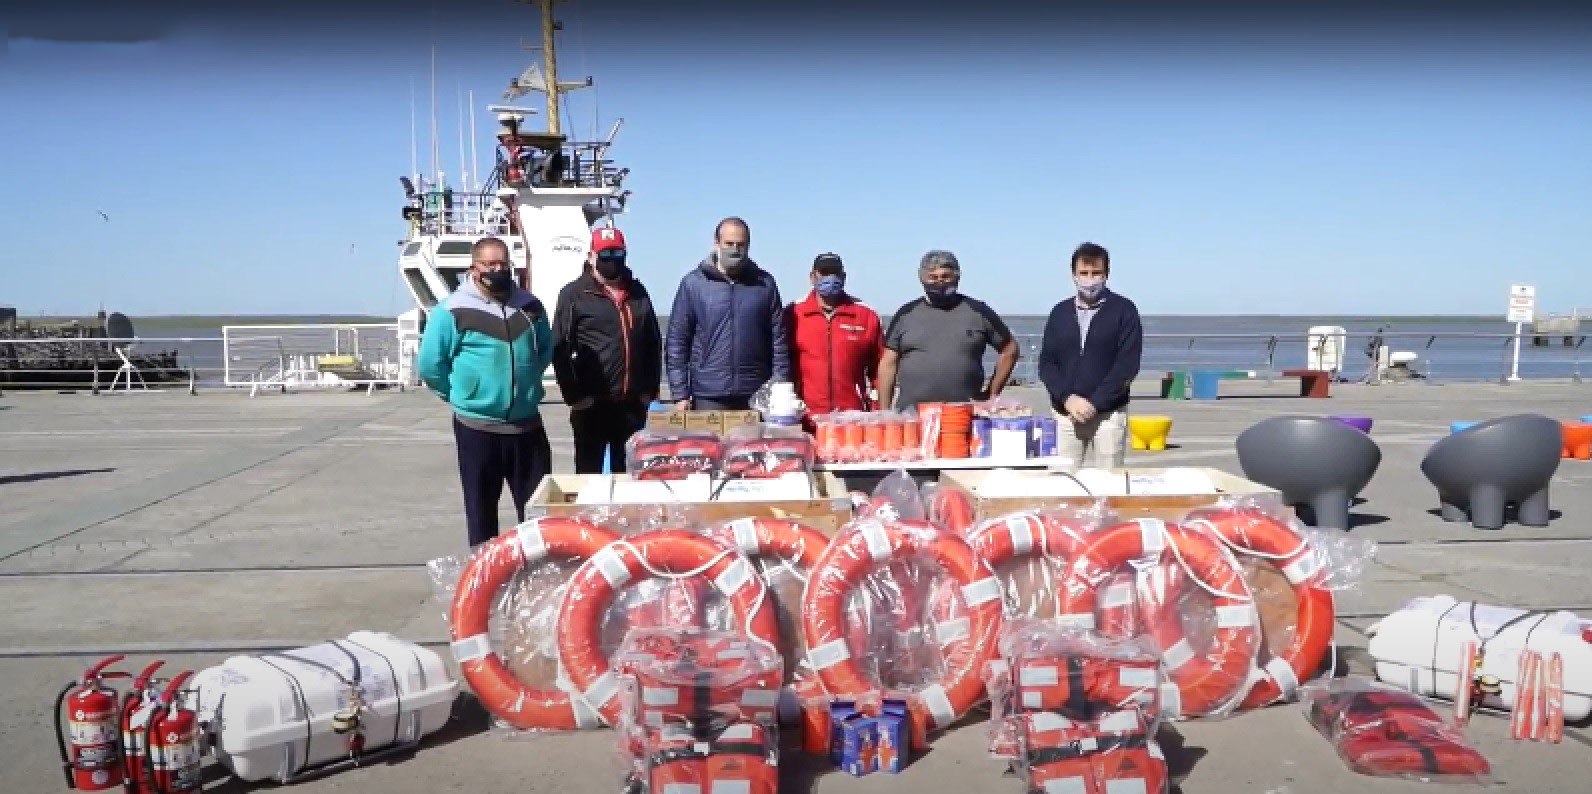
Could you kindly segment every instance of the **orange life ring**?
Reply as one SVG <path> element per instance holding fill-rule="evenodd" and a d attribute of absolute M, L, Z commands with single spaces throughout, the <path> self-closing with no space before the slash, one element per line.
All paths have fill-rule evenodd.
<path fill-rule="evenodd" d="M 1192 511 L 1183 519 L 1187 524 L 1208 527 L 1216 536 L 1237 549 L 1273 562 L 1292 587 L 1297 600 L 1296 626 L 1290 646 L 1261 667 L 1266 677 L 1259 680 L 1240 707 L 1247 709 L 1270 704 L 1280 698 L 1292 698 L 1301 682 L 1313 675 L 1325 659 L 1333 640 L 1335 628 L 1335 606 L 1332 592 L 1321 586 L 1322 565 L 1313 548 L 1288 526 L 1265 512 L 1252 508 L 1205 508 Z"/>
<path fill-rule="evenodd" d="M 878 689 L 853 656 L 846 634 L 845 605 L 851 591 L 873 570 L 912 554 L 931 559 L 959 585 L 971 619 L 968 636 L 957 643 L 964 646 L 947 653 L 948 669 L 944 679 L 920 691 L 914 700 L 926 714 L 915 713 L 914 739 L 919 743 L 929 727 L 946 728 L 984 696 L 983 666 L 999 649 L 996 641 L 1003 616 L 1000 585 L 964 539 L 923 522 L 904 521 L 887 524 L 876 521 L 860 521 L 851 532 L 835 537 L 817 570 L 810 577 L 803 601 L 803 621 L 809 661 L 830 695 L 863 695 Z"/>
<path fill-rule="evenodd" d="M 600 727 L 597 715 L 565 691 L 531 689 L 515 678 L 488 640 L 488 623 L 500 591 L 521 568 L 549 559 L 587 560 L 619 537 L 618 533 L 588 522 L 566 518 L 541 517 L 527 521 L 481 546 L 463 572 L 450 609 L 450 647 L 468 684 L 487 710 L 519 729 L 569 730 Z"/>
<path fill-rule="evenodd" d="M 952 485 L 942 484 L 935 487 L 928 506 L 929 517 L 932 522 L 955 534 L 965 536 L 974 523 L 975 517 L 975 509 L 970 495 L 966 490 Z"/>
<path fill-rule="evenodd" d="M 772 556 L 793 561 L 808 573 L 817 566 L 830 542 L 830 537 L 803 523 L 786 519 L 748 517 L 734 520 L 721 525 L 710 531 L 709 536 L 739 550 L 750 558 Z M 793 693 L 800 699 L 822 694 L 820 685 L 816 678 L 798 675 L 799 671 L 787 671 L 787 678 L 794 681 Z M 798 614 L 801 608 L 799 603 L 794 605 Z"/>
<path fill-rule="evenodd" d="M 698 532 L 684 529 L 657 529 L 618 539 L 590 556 L 574 573 L 562 603 L 556 629 L 560 660 L 571 682 L 587 703 L 611 725 L 620 724 L 619 681 L 601 647 L 601 623 L 616 595 L 629 583 L 651 576 L 706 576 L 727 599 L 738 621 L 735 629 L 744 631 L 751 640 L 778 650 L 778 629 L 776 612 L 768 602 L 766 586 L 744 554 Z"/>
<path fill-rule="evenodd" d="M 1190 575 L 1186 578 L 1197 582 L 1211 594 L 1216 616 L 1216 628 L 1209 653 L 1197 654 L 1184 637 L 1172 603 L 1147 606 L 1152 614 L 1148 628 L 1160 651 L 1167 674 L 1176 691 L 1175 703 L 1170 692 L 1163 692 L 1166 714 L 1192 716 L 1218 712 L 1234 701 L 1250 683 L 1261 638 L 1256 610 L 1240 568 L 1232 563 L 1221 543 L 1208 535 L 1183 525 L 1154 519 L 1139 519 L 1101 529 L 1090 535 L 1060 595 L 1063 614 L 1092 613 L 1096 606 L 1096 586 L 1119 568 L 1146 557 L 1157 557 L 1163 548 L 1171 550 Z"/>
<path fill-rule="evenodd" d="M 998 577 L 1001 566 L 1016 559 L 1035 556 L 1058 557 L 1070 565 L 1079 557 L 1089 531 L 1087 527 L 1067 520 L 1060 516 L 1030 511 L 1024 511 L 989 520 L 972 527 L 966 536 L 976 553 Z M 1094 612 L 1079 614 L 1060 614 L 1056 621 L 1079 629 L 1096 630 L 1106 636 L 1122 636 L 1130 633 L 1133 604 L 1132 574 L 1123 579 L 1115 575 L 1103 588 Z M 942 603 L 935 615 L 942 622 L 953 617 L 951 608 Z"/>

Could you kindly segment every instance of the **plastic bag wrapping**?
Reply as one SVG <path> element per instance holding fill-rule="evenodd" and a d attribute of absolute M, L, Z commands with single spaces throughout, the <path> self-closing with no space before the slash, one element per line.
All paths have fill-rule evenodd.
<path fill-rule="evenodd" d="M 816 567 L 830 541 L 830 537 L 811 527 L 792 520 L 748 517 L 710 526 L 706 532 L 720 542 L 740 550 L 752 563 L 768 589 L 768 594 L 777 612 L 785 686 L 790 696 L 782 705 L 782 717 L 793 721 L 803 699 L 822 692 L 815 672 L 807 662 L 805 638 L 802 631 L 801 601 L 810 572 Z"/>
<path fill-rule="evenodd" d="M 626 609 L 626 628 L 712 628 L 740 633 L 777 654 L 779 638 L 777 611 L 762 580 L 744 553 L 693 528 L 667 528 L 648 531 L 618 539 L 587 560 L 575 573 L 561 605 L 556 627 L 560 659 L 571 684 L 610 725 L 619 717 L 618 683 L 608 658 L 625 633 L 614 626 L 614 611 L 624 593 L 660 581 L 665 595 L 657 611 L 637 616 Z"/>
<path fill-rule="evenodd" d="M 1487 784 L 1495 780 L 1490 763 L 1465 739 L 1462 730 L 1417 696 L 1359 676 L 1308 683 L 1300 690 L 1305 717 L 1332 746 L 1344 763 L 1359 774 L 1434 782 Z"/>
<path fill-rule="evenodd" d="M 722 457 L 717 467 L 724 477 L 742 479 L 767 479 L 793 472 L 811 473 L 817 456 L 815 441 L 798 426 L 788 427 L 758 424 L 739 426 L 727 432 L 722 443 Z"/>
<path fill-rule="evenodd" d="M 1323 533 L 1302 526 L 1275 498 L 1229 497 L 1211 507 L 1192 510 L 1184 517 L 1185 524 L 1202 529 L 1228 546 L 1241 563 L 1258 607 L 1264 641 L 1259 660 L 1259 682 L 1242 707 L 1251 708 L 1295 697 L 1297 685 L 1319 673 L 1330 656 L 1335 659 L 1334 628 L 1335 613 L 1334 592 L 1356 587 L 1363 570 L 1374 556 L 1374 543 L 1353 539 L 1335 530 Z"/>
<path fill-rule="evenodd" d="M 1137 621 L 1159 649 L 1171 683 L 1162 710 L 1168 718 L 1223 717 L 1237 709 L 1255 683 L 1261 632 L 1254 597 L 1232 552 L 1200 524 L 1171 524 L 1155 519 L 1141 519 L 1101 527 L 1091 534 L 1058 590 L 1058 619 L 1078 628 L 1091 630 L 1110 618 L 1109 608 L 1121 600 L 1110 588 L 1115 578 L 1125 570 L 1134 574 Z"/>
<path fill-rule="evenodd" d="M 927 520 L 939 527 L 965 537 L 975 522 L 977 503 L 975 496 L 968 489 L 953 483 L 940 482 L 924 484 L 921 488 L 921 498 L 927 513 Z"/>
<path fill-rule="evenodd" d="M 1161 670 L 1159 651 L 1148 637 L 1109 638 L 1042 619 L 1021 618 L 1009 620 L 1002 630 L 997 657 L 985 666 L 984 678 L 991 704 L 991 717 L 988 727 L 991 757 L 1016 761 L 1020 756 L 1018 721 L 1026 714 L 1053 713 L 1077 722 L 1088 722 L 1125 709 L 1137 709 L 1151 737 L 1160 725 L 1162 694 L 1168 684 Z"/>
<path fill-rule="evenodd" d="M 1104 503 L 1091 503 L 1086 505 L 1043 508 L 1018 511 L 976 522 L 965 535 L 981 560 L 1001 582 L 1008 617 L 1057 618 L 1061 588 L 1089 535 L 1105 522 L 1107 515 Z M 1130 620 L 1133 609 L 1131 572 L 1116 572 L 1111 576 L 1096 612 L 1096 627 L 1104 633 L 1131 634 L 1136 625 Z M 1128 587 L 1114 587 L 1118 580 L 1126 580 Z"/>
<path fill-rule="evenodd" d="M 1117 792 L 1166 794 L 1170 792 L 1170 777 L 1165 757 L 1143 715 L 1135 706 L 1085 720 L 1072 719 L 1054 712 L 1028 712 L 1015 719 L 1020 758 L 1019 767 L 1028 791 L 1056 791 L 1110 794 Z"/>
<path fill-rule="evenodd" d="M 723 444 L 718 434 L 708 431 L 661 430 L 648 428 L 635 433 L 626 442 L 626 470 L 634 480 L 681 480 L 695 473 L 715 474 L 723 452 Z"/>
<path fill-rule="evenodd" d="M 697 629 L 656 628 L 631 630 L 612 658 L 613 670 L 619 680 L 620 716 L 617 732 L 619 757 L 630 779 L 670 783 L 691 782 L 691 775 L 707 772 L 713 758 L 761 759 L 749 766 L 777 764 L 777 707 L 784 666 L 777 651 L 738 633 Z M 702 782 L 748 780 L 744 777 L 717 778 L 707 775 Z M 669 780 L 655 781 L 658 774 L 669 775 Z"/>
<path fill-rule="evenodd" d="M 982 666 L 994 649 L 1001 618 L 999 585 L 963 539 L 923 522 L 881 520 L 875 517 L 855 520 L 841 528 L 810 577 L 804 597 L 802 615 L 810 665 L 817 671 L 827 695 L 843 697 L 878 691 L 909 692 L 916 722 L 932 728 L 945 728 L 983 697 Z M 956 585 L 947 594 L 964 618 L 944 623 L 933 619 L 933 601 L 916 595 L 930 590 L 902 584 L 927 571 L 911 569 L 914 562 L 946 576 Z"/>
<path fill-rule="evenodd" d="M 595 713 L 572 695 L 560 665 L 555 628 L 561 602 L 577 566 L 620 536 L 608 528 L 578 519 L 545 517 L 529 520 L 467 554 L 434 559 L 427 563 L 435 594 L 449 606 L 445 616 L 450 630 L 451 650 L 468 685 L 491 715 L 496 729 L 512 735 L 599 727 Z"/>

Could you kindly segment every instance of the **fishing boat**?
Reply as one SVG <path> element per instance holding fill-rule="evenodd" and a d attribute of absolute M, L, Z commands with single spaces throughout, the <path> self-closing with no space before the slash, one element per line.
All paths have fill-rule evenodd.
<path fill-rule="evenodd" d="M 615 121 L 605 140 L 577 141 L 564 132 L 559 100 L 564 93 L 593 86 L 592 78 L 568 82 L 559 80 L 555 36 L 560 27 L 554 18 L 553 0 L 522 0 L 540 9 L 541 59 L 511 81 L 502 99 L 509 102 L 532 92 L 545 95 L 542 129 L 529 120 L 539 113 L 532 107 L 492 103 L 481 109 L 492 115 L 496 128 L 495 161 L 485 179 L 477 185 L 463 172 L 457 189 L 435 165 L 435 112 L 432 119 L 433 175 L 421 175 L 412 149 L 411 175 L 400 178 L 406 201 L 401 210 L 408 232 L 400 244 L 398 267 L 415 307 L 397 316 L 402 350 L 412 357 L 423 329 L 425 313 L 456 290 L 471 264 L 471 245 L 484 236 L 496 236 L 507 242 L 517 281 L 551 310 L 562 287 L 583 272 L 593 226 L 623 211 L 630 192 L 622 187 L 630 169 L 618 167 L 607 155 L 623 121 Z M 473 146 L 475 107 L 470 108 Z M 461 127 L 460 162 L 465 159 Z"/>

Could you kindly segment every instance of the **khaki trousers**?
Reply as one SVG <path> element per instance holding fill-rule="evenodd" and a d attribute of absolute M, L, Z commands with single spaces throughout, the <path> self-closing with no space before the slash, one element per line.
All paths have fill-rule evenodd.
<path fill-rule="evenodd" d="M 1094 468 L 1111 469 L 1124 467 L 1127 437 L 1127 414 L 1121 411 L 1108 411 L 1096 414 L 1090 421 L 1080 424 L 1074 422 L 1065 412 L 1054 412 L 1058 422 L 1057 439 L 1057 457 L 1073 459 L 1079 468 Z"/>

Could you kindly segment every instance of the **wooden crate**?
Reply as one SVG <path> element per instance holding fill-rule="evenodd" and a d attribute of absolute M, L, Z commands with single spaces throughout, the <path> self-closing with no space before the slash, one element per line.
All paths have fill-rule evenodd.
<path fill-rule="evenodd" d="M 1291 516 L 1292 510 L 1281 504 L 1280 493 L 1274 489 L 1218 469 L 1202 467 L 1184 467 L 1196 470 L 1208 477 L 1217 490 L 1217 494 L 1162 494 L 1116 495 L 1101 497 L 1013 496 L 979 497 L 979 484 L 992 475 L 992 470 L 944 471 L 939 482 L 961 486 L 973 494 L 978 518 L 989 518 L 1012 512 L 1048 506 L 1090 506 L 1103 498 L 1119 518 L 1126 520 L 1137 518 L 1157 518 L 1170 521 L 1181 519 L 1190 509 L 1215 505 L 1227 496 L 1251 496 L 1266 499 Z M 1131 467 L 1118 472 L 1153 475 L 1165 471 L 1164 467 Z M 1022 472 L 1020 476 L 1042 476 L 1037 472 Z M 1043 476 L 1063 476 L 1058 473 Z"/>
<path fill-rule="evenodd" d="M 684 507 L 704 521 L 717 523 L 744 517 L 777 518 L 799 521 L 827 534 L 832 534 L 853 517 L 853 511 L 846 484 L 835 475 L 825 472 L 816 472 L 812 475 L 818 496 L 814 498 L 753 501 L 708 501 L 674 502 L 668 505 Z M 611 476 L 620 481 L 632 481 L 627 474 L 607 475 L 551 474 L 544 477 L 527 504 L 527 515 L 569 517 L 602 505 L 576 504 L 577 495 L 592 478 Z M 630 521 L 641 521 L 660 512 L 656 504 L 621 504 L 608 507 Z"/>
<path fill-rule="evenodd" d="M 723 436 L 731 429 L 747 425 L 755 425 L 761 421 L 761 415 L 756 411 L 749 410 L 745 411 L 687 411 L 670 409 L 649 411 L 646 424 L 647 428 L 653 430 L 686 431 L 704 430 L 713 432 Z"/>

